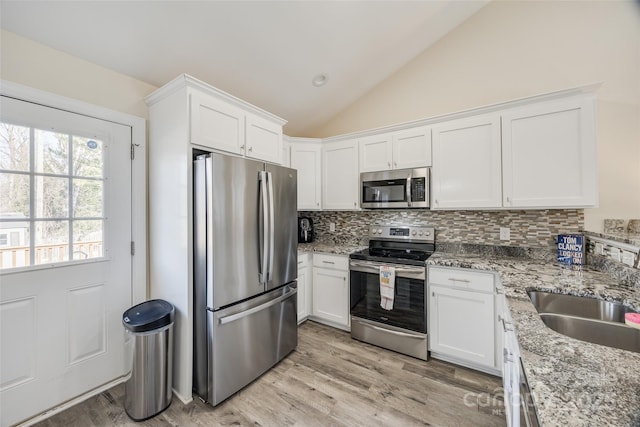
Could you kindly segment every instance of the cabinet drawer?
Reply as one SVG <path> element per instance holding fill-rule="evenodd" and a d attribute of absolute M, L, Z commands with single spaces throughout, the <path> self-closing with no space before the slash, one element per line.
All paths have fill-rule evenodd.
<path fill-rule="evenodd" d="M 306 252 L 298 252 L 298 258 L 297 265 L 299 268 L 309 266 L 310 262 L 309 261 L 310 254 Z"/>
<path fill-rule="evenodd" d="M 484 292 L 494 292 L 494 275 L 490 273 L 479 272 L 471 270 L 435 267 L 430 267 L 428 271 L 428 282 L 431 284 L 465 289 Z"/>
<path fill-rule="evenodd" d="M 348 269 L 348 257 L 346 256 L 325 254 L 313 254 L 313 266 L 318 267 L 334 269 L 338 270 L 347 271 Z"/>

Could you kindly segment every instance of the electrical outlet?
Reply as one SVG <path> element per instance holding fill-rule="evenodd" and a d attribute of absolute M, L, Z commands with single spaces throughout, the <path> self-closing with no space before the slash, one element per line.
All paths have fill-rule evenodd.
<path fill-rule="evenodd" d="M 623 250 L 622 253 L 622 263 L 626 264 L 632 267 L 634 266 L 635 259 L 635 255 L 634 253 L 629 251 Z"/>
<path fill-rule="evenodd" d="M 500 240 L 506 240 L 506 241 L 510 240 L 510 228 L 508 227 L 500 227 Z"/>
<path fill-rule="evenodd" d="M 616 261 L 620 262 L 621 260 L 621 253 L 620 249 L 615 247 L 611 247 L 609 253 L 610 258 Z"/>
<path fill-rule="evenodd" d="M 329 224 L 329 228 L 330 232 L 335 232 L 336 230 L 336 224 L 332 222 Z"/>
<path fill-rule="evenodd" d="M 598 255 L 605 255 L 604 243 L 596 242 L 595 245 L 595 253 Z"/>

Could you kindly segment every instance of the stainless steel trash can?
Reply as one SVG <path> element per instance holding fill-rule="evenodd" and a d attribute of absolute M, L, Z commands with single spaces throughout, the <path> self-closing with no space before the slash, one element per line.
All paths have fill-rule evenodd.
<path fill-rule="evenodd" d="M 125 383 L 125 397 L 124 404 L 127 415 L 135 421 L 140 421 L 153 417 L 168 407 L 171 403 L 172 395 L 173 325 L 175 313 L 174 305 L 166 301 L 157 299 L 144 302 L 132 307 L 123 313 L 123 324 L 127 332 L 131 334 L 133 339 L 133 360 L 130 379 Z"/>

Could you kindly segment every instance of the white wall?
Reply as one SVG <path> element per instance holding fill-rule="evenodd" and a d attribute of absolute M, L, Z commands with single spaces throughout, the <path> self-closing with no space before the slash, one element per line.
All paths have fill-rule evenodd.
<path fill-rule="evenodd" d="M 4 30 L 0 30 L 0 78 L 42 90 L 148 119 L 148 110 L 143 98 L 157 88 L 135 79 L 51 48 Z"/>
<path fill-rule="evenodd" d="M 640 1 L 494 1 L 326 124 L 307 136 L 324 137 L 377 127 L 597 82 L 604 82 L 597 94 L 597 110 L 600 204 L 599 208 L 585 210 L 585 225 L 588 230 L 601 230 L 603 218 L 640 218 Z"/>

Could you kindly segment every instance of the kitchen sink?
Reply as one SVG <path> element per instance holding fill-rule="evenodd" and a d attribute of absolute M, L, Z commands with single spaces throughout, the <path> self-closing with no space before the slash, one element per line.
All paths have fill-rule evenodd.
<path fill-rule="evenodd" d="M 620 303 L 600 300 L 592 298 L 558 294 L 536 291 L 530 291 L 529 296 L 545 325 L 555 331 L 573 338 L 593 343 L 640 353 L 640 330 L 627 326 L 624 322 L 624 315 L 629 312 L 636 313 L 636 311 L 629 308 Z"/>

